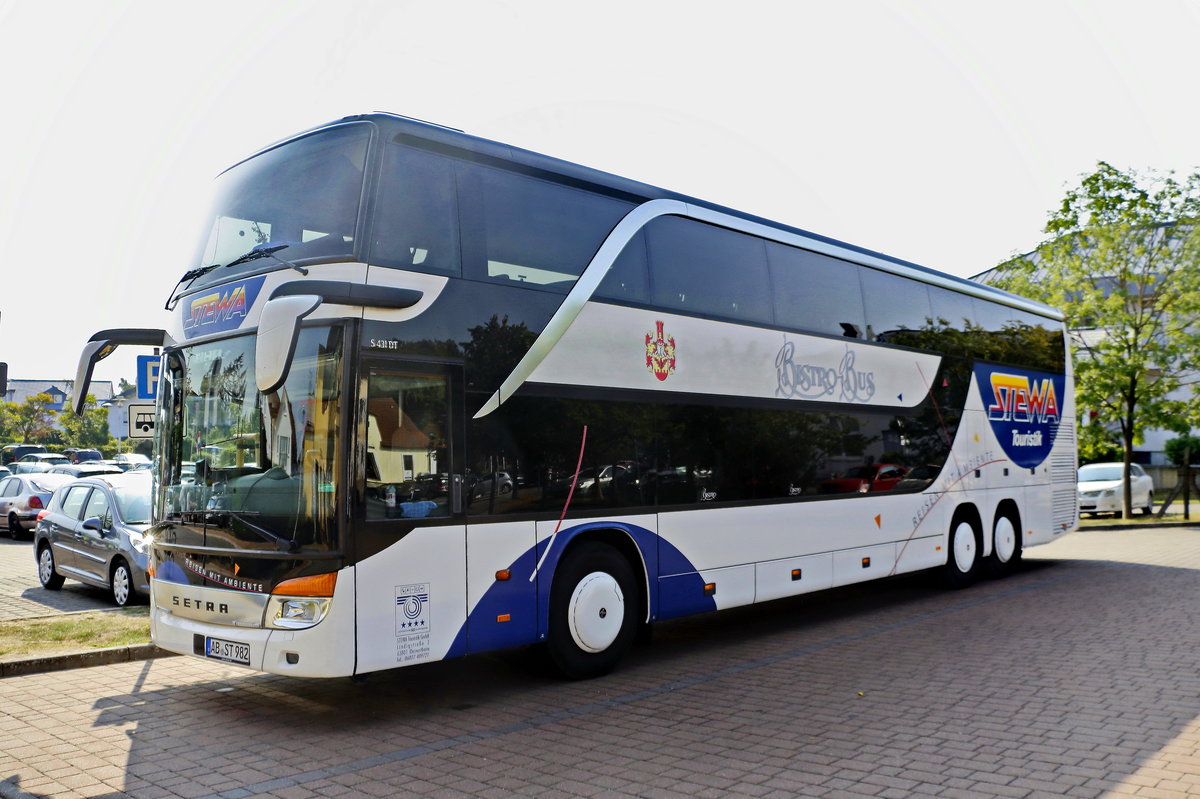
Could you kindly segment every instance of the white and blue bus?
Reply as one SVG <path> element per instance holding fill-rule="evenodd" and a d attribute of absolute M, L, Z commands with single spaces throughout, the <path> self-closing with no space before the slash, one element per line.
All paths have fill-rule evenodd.
<path fill-rule="evenodd" d="M 320 677 L 350 675 L 539 642 L 565 674 L 580 677 L 608 672 L 630 646 L 639 625 L 921 570 L 939 570 L 953 587 L 1008 571 L 1027 547 L 1051 541 L 1077 524 L 1072 382 L 1062 316 L 1044 305 L 869 251 L 633 181 L 403 117 L 375 114 L 341 119 L 266 148 L 223 173 L 194 260 L 169 297 L 173 330 L 103 330 L 85 347 L 76 384 L 84 396 L 94 362 L 124 343 L 163 346 L 156 438 L 152 600 L 153 641 L 168 650 L 280 674 Z"/>

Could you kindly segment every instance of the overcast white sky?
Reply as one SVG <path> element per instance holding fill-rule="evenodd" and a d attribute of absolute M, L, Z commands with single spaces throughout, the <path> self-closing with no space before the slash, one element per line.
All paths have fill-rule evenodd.
<path fill-rule="evenodd" d="M 975 274 L 1040 243 L 1047 213 L 1098 159 L 1123 168 L 1192 171 L 1198 164 L 1195 42 L 1200 41 L 1200 2 L 891 0 L 766 2 L 615 0 L 603 2 L 297 2 L 217 0 L 187 6 L 158 0 L 0 0 L 0 62 L 5 112 L 0 130 L 0 355 L 14 378 L 72 378 L 80 349 L 92 332 L 109 327 L 166 327 L 165 296 L 190 263 L 201 203 L 215 174 L 265 143 L 352 113 L 391 110 L 717 202 L 962 276 Z M 99 364 L 98 379 L 134 378 L 132 351 Z"/>

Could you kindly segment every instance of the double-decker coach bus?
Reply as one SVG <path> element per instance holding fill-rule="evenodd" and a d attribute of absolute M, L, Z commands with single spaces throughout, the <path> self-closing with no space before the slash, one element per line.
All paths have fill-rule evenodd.
<path fill-rule="evenodd" d="M 866 250 L 618 177 L 403 117 L 377 114 L 343 118 L 267 148 L 224 172 L 195 257 L 169 297 L 173 330 L 103 330 L 85 346 L 76 383 L 83 397 L 94 362 L 124 343 L 163 346 L 156 430 L 152 600 L 152 638 L 164 649 L 285 675 L 349 675 L 541 642 L 563 672 L 578 677 L 604 673 L 628 650 L 638 625 L 920 570 L 938 569 L 954 587 L 1009 570 L 1027 547 L 1051 541 L 1077 524 L 1072 382 L 1061 315 L 1049 307 Z"/>

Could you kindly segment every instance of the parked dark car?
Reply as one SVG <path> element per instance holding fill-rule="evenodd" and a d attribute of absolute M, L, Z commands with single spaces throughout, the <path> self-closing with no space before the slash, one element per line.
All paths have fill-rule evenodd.
<path fill-rule="evenodd" d="M 0 519 L 5 524 L 8 534 L 15 540 L 19 539 L 27 529 L 32 530 L 39 512 L 47 507 L 55 490 L 64 483 L 71 480 L 70 476 L 44 473 L 16 474 L 0 480 Z"/>
<path fill-rule="evenodd" d="M 68 455 L 71 464 L 80 464 L 90 461 L 99 460 L 103 458 L 102 454 L 99 450 L 93 449 L 78 449 Z"/>
<path fill-rule="evenodd" d="M 21 444 L 9 444 L 0 449 L 0 464 L 7 465 L 19 459 L 27 454 L 38 452 L 46 452 L 46 447 L 41 445 Z"/>
<path fill-rule="evenodd" d="M 108 589 L 115 604 L 122 606 L 148 595 L 148 547 L 144 534 L 150 523 L 151 475 L 148 470 L 90 477 L 68 482 L 57 489 L 47 509 L 39 516 L 34 545 L 40 583 L 48 590 L 59 590 L 67 577 L 91 585 Z"/>

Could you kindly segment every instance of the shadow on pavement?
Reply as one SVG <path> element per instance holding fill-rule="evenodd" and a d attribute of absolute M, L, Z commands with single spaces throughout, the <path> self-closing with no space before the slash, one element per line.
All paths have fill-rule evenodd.
<path fill-rule="evenodd" d="M 639 646 L 614 675 L 585 682 L 562 682 L 537 664 L 536 650 L 524 649 L 380 673 L 365 681 L 294 679 L 230 670 L 228 678 L 181 684 L 180 659 L 145 662 L 133 690 L 105 695 L 90 708 L 94 727 L 129 727 L 123 792 L 234 798 L 298 789 L 315 793 L 369 779 L 374 792 L 431 790 L 447 784 L 436 776 L 469 773 L 479 788 L 569 780 L 638 795 L 656 772 L 711 773 L 717 764 L 727 793 L 761 782 L 763 770 L 795 780 L 859 783 L 885 777 L 907 792 L 944 791 L 950 779 L 965 795 L 988 797 L 1023 791 L 1099 797 L 1154 760 L 1200 716 L 1200 684 L 1191 655 L 1200 639 L 1200 626 L 1191 610 L 1200 598 L 1200 571 L 1099 561 L 1037 560 L 1005 580 L 987 581 L 961 592 L 936 589 L 920 576 L 909 576 L 658 625 L 652 646 Z"/>

